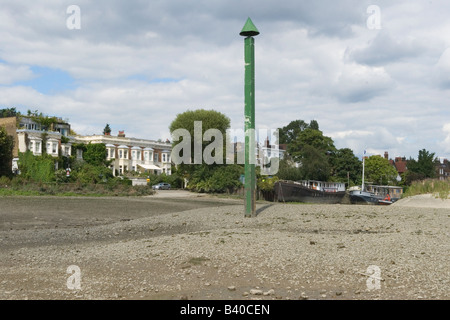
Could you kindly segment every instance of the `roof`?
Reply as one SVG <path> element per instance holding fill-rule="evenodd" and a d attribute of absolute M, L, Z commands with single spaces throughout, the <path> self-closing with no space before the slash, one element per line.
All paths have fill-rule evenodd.
<path fill-rule="evenodd" d="M 407 162 L 402 160 L 403 161 L 396 161 L 394 164 L 395 167 L 398 173 L 403 173 L 407 171 Z"/>
<path fill-rule="evenodd" d="M 139 164 L 137 165 L 145 169 L 150 170 L 157 170 L 161 171 L 162 169 L 159 167 L 155 165 Z"/>

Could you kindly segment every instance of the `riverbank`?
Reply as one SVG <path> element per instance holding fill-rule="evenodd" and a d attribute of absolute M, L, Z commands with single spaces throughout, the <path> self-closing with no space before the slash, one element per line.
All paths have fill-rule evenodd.
<path fill-rule="evenodd" d="M 203 197 L 149 197 L 136 198 L 86 198 L 34 197 L 0 198 L 0 213 L 2 228 L 0 232 L 0 299 L 151 299 L 223 299 L 227 300 L 252 299 L 339 299 L 450 299 L 450 274 L 449 259 L 450 211 L 446 208 L 412 206 L 416 199 L 407 206 L 404 200 L 390 206 L 285 204 L 281 203 L 257 202 L 257 218 L 244 218 L 244 208 L 241 201 Z M 79 266 L 81 278 L 81 289 L 68 286 L 68 266 Z M 24 217 L 21 224 L 15 219 Z"/>

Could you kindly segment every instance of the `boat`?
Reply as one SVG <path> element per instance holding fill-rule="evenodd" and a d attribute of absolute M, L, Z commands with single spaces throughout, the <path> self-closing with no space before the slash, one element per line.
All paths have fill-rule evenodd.
<path fill-rule="evenodd" d="M 349 190 L 349 196 L 351 204 L 364 204 L 385 205 L 389 205 L 395 202 L 398 198 L 391 197 L 390 193 L 385 190 L 393 190 L 394 192 L 398 189 L 403 189 L 399 187 L 387 186 L 381 186 L 371 185 L 370 188 L 363 190 L 357 189 Z M 367 190 L 373 190 L 372 192 Z"/>
<path fill-rule="evenodd" d="M 331 204 L 340 203 L 346 194 L 345 187 L 345 183 L 335 182 L 327 182 L 312 180 L 291 181 L 287 180 L 280 180 L 275 183 L 274 189 L 275 191 L 275 201 L 282 202 L 293 202 L 316 203 L 326 203 Z"/>
<path fill-rule="evenodd" d="M 379 198 L 375 196 L 375 194 L 368 191 L 359 189 L 354 189 L 356 190 L 349 190 L 349 194 L 350 202 L 353 204 L 378 204 L 378 202 Z"/>
<path fill-rule="evenodd" d="M 364 181 L 364 169 L 365 163 L 363 159 L 362 183 L 361 188 L 357 188 L 349 189 L 349 199 L 352 204 L 360 204 L 383 205 L 389 205 L 393 203 L 400 198 L 400 196 L 403 190 L 401 187 L 389 186 L 369 185 L 365 186 Z M 394 197 L 391 197 L 391 193 L 395 195 Z"/>

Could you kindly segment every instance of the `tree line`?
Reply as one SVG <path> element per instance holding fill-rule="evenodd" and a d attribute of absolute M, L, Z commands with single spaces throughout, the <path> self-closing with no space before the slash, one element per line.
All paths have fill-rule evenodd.
<path fill-rule="evenodd" d="M 362 184 L 362 160 L 357 157 L 350 148 L 336 148 L 333 139 L 323 134 L 317 121 L 294 120 L 284 127 L 279 128 L 279 144 L 286 145 L 286 153 L 274 178 L 286 180 L 312 180 L 346 182 L 349 186 Z M 78 181 L 100 183 L 114 179 L 106 158 L 105 146 L 93 144 L 78 146 L 84 149 L 84 162 L 78 162 L 73 158 L 64 158 L 58 159 L 62 168 L 72 167 L 73 171 L 70 177 L 66 176 L 64 170 L 54 173 L 50 156 L 33 157 L 29 154 L 20 154 L 19 159 L 19 166 L 24 178 L 38 181 Z M 223 150 L 224 164 L 207 164 L 203 162 L 199 164 L 182 163 L 172 168 L 172 176 L 152 177 L 152 183 L 163 181 L 175 184 L 174 187 L 182 187 L 201 192 L 224 192 L 231 191 L 241 186 L 241 177 L 244 172 L 243 164 L 225 164 L 226 151 Z M 410 158 L 407 162 L 408 171 L 399 180 L 397 170 L 382 156 L 371 156 L 365 160 L 365 182 L 376 184 L 409 185 L 412 181 L 435 177 L 436 173 L 435 167 L 436 163 L 435 154 L 423 149 L 419 151 L 417 160 Z M 218 129 L 224 137 L 230 126 L 230 120 L 226 115 L 213 110 L 197 109 L 184 112 L 177 115 L 169 127 L 171 133 L 178 129 L 185 129 L 194 137 L 194 121 L 202 121 L 202 136 L 208 129 Z M 12 176 L 11 168 L 13 141 L 4 128 L 0 128 L 0 176 Z M 0 117 L 19 114 L 14 108 L 0 110 Z M 258 185 L 264 188 L 270 188 L 269 180 L 259 175 Z M 208 146 L 208 142 L 201 141 L 202 152 Z M 110 128 L 108 123 L 104 130 L 104 134 L 110 133 Z M 174 141 L 172 147 L 183 141 Z M 193 150 L 195 141 L 191 141 Z M 191 163 L 195 163 L 193 157 Z"/>

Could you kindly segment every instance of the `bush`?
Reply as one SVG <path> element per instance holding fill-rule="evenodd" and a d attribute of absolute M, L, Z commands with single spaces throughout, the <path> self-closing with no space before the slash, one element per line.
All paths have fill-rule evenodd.
<path fill-rule="evenodd" d="M 9 177 L 5 176 L 1 176 L 0 179 L 0 188 L 5 188 L 10 186 L 11 184 L 11 179 Z"/>
<path fill-rule="evenodd" d="M 450 191 L 450 180 L 444 180 L 444 181 L 433 179 L 428 179 L 420 181 L 415 181 L 408 187 L 403 196 L 405 197 L 417 195 L 422 194 L 429 194 L 429 193 L 437 195 L 440 199 L 447 199 L 449 195 Z"/>
<path fill-rule="evenodd" d="M 258 179 L 257 184 L 258 189 L 262 191 L 273 191 L 274 189 L 274 184 L 280 179 L 276 176 L 272 177 L 267 176 L 263 176 Z"/>
<path fill-rule="evenodd" d="M 19 154 L 19 159 L 18 164 L 20 172 L 22 177 L 37 182 L 48 182 L 53 181 L 55 177 L 54 173 L 55 167 L 55 158 L 49 155 L 45 154 L 41 156 L 34 156 L 31 151 L 27 151 L 27 152 Z"/>
<path fill-rule="evenodd" d="M 241 174 L 243 174 L 244 170 L 243 166 L 235 165 L 226 165 L 222 166 L 218 166 L 213 170 L 204 169 L 200 171 L 197 171 L 198 175 L 194 177 L 193 181 L 190 181 L 189 188 L 193 190 L 198 192 L 215 193 L 224 193 L 226 192 L 231 193 L 242 185 L 239 179 Z M 210 177 L 204 177 L 208 175 Z"/>
<path fill-rule="evenodd" d="M 85 163 L 81 168 L 74 172 L 72 171 L 71 175 L 73 175 L 75 180 L 79 182 L 84 184 L 88 184 L 107 183 L 109 180 L 114 178 L 111 169 L 104 166 L 96 166 Z"/>

